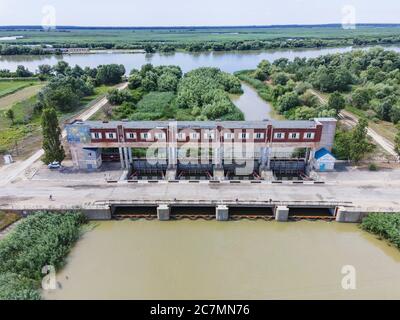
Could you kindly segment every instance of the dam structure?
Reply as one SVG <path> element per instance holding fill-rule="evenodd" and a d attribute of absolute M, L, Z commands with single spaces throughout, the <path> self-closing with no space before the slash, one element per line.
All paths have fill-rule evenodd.
<path fill-rule="evenodd" d="M 128 177 L 136 179 L 142 176 L 149 176 L 167 180 L 181 179 L 187 176 L 193 179 L 222 180 L 245 176 L 251 179 L 272 180 L 275 175 L 292 175 L 305 176 L 312 168 L 316 152 L 322 149 L 330 151 L 333 145 L 336 128 L 336 120 L 331 118 L 317 118 L 309 121 L 279 121 L 275 120 L 253 121 L 104 121 L 74 121 L 66 126 L 67 139 L 74 166 L 79 169 L 88 170 L 97 170 L 106 162 L 119 162 L 122 169 L 129 171 Z"/>

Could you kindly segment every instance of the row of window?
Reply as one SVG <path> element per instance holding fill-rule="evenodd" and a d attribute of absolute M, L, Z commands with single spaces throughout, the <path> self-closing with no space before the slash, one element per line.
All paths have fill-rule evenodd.
<path fill-rule="evenodd" d="M 288 139 L 296 140 L 300 139 L 301 134 L 296 132 L 292 133 L 288 133 Z M 162 132 L 154 133 L 154 137 L 158 140 L 166 140 L 166 134 Z M 142 140 L 148 140 L 152 139 L 152 134 L 150 133 L 144 132 L 139 135 Z M 303 139 L 310 140 L 314 139 L 315 133 L 311 132 L 303 133 Z M 286 139 L 286 133 L 280 132 L 274 133 L 274 139 Z M 240 133 L 238 138 L 242 140 L 247 140 L 251 138 L 251 133 Z M 93 139 L 103 139 L 103 134 L 99 132 L 93 132 L 91 135 Z M 112 140 L 116 139 L 116 133 L 110 132 L 105 134 L 105 138 Z M 200 139 L 200 133 L 192 132 L 194 133 L 190 133 L 190 140 L 196 140 Z M 234 140 L 234 133 L 224 133 L 224 140 Z M 214 139 L 214 133 L 210 131 L 203 134 L 205 139 Z M 131 132 L 126 134 L 126 139 L 137 139 L 137 134 Z M 177 134 L 177 140 L 186 140 L 186 133 L 181 132 Z M 261 140 L 259 139 L 264 139 L 265 135 L 264 133 L 254 133 L 254 139 Z"/>
<path fill-rule="evenodd" d="M 315 133 L 313 132 L 308 132 L 303 134 L 303 139 L 307 140 L 311 140 L 315 138 Z M 288 139 L 295 140 L 296 140 L 300 139 L 301 135 L 302 134 L 298 133 L 294 132 L 295 133 L 288 133 Z M 282 132 L 278 132 L 274 134 L 274 139 L 280 139 L 282 140 L 287 138 L 287 134 Z"/>

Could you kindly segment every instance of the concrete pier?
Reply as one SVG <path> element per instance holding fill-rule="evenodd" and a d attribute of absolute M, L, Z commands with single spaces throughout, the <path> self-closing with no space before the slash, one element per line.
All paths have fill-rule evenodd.
<path fill-rule="evenodd" d="M 363 218 L 368 214 L 364 213 L 363 213 L 358 210 L 355 210 L 350 208 L 342 207 L 338 207 L 337 209 L 336 216 L 336 220 L 337 222 L 346 223 L 357 223 L 361 222 Z"/>
<path fill-rule="evenodd" d="M 167 205 L 159 205 L 157 208 L 157 216 L 160 221 L 168 221 L 170 218 L 170 207 Z"/>
<path fill-rule="evenodd" d="M 280 222 L 284 222 L 288 221 L 289 213 L 289 208 L 286 206 L 279 206 L 275 208 L 275 220 L 279 221 Z"/>
<path fill-rule="evenodd" d="M 174 180 L 176 180 L 177 172 L 176 166 L 175 168 L 171 167 L 166 170 L 165 180 L 169 181 Z"/>
<path fill-rule="evenodd" d="M 229 208 L 227 206 L 223 205 L 218 205 L 216 208 L 216 220 L 219 221 L 228 221 L 229 219 Z"/>

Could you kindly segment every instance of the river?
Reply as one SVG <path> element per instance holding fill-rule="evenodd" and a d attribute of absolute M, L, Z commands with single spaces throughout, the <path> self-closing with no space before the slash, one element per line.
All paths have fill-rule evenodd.
<path fill-rule="evenodd" d="M 352 51 L 352 47 L 339 48 L 307 49 L 248 51 L 210 52 L 192 53 L 186 52 L 146 54 L 142 53 L 116 53 L 76 54 L 57 56 L 53 55 L 43 56 L 0 56 L 0 69 L 8 69 L 14 72 L 18 65 L 23 65 L 32 71 L 37 70 L 38 66 L 42 64 L 46 64 L 53 65 L 62 59 L 72 65 L 79 65 L 82 67 L 96 67 L 101 64 L 108 64 L 112 63 L 123 64 L 128 72 L 134 68 L 139 68 L 146 63 L 151 63 L 155 65 L 179 65 L 184 72 L 200 67 L 208 66 L 211 67 L 217 67 L 226 72 L 233 72 L 246 69 L 254 69 L 262 59 L 273 61 L 279 58 L 284 58 L 293 59 L 296 57 L 301 57 L 311 58 L 326 54 Z M 391 46 L 386 48 L 400 52 L 400 47 L 396 46 Z"/>
<path fill-rule="evenodd" d="M 167 222 L 147 221 L 119 221 L 99 222 L 93 230 L 86 233 L 69 255 L 66 267 L 57 274 L 61 289 L 43 294 L 46 299 L 312 299 L 400 299 L 400 251 L 360 230 L 357 225 L 322 222 L 295 222 L 289 223 L 241 221 L 237 222 L 226 222 L 186 221 Z M 356 269 L 356 290 L 344 290 L 341 285 L 343 277 L 342 268 L 349 265 Z"/>

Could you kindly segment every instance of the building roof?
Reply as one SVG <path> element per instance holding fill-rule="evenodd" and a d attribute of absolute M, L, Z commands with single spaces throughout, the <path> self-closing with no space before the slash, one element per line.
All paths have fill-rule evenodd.
<path fill-rule="evenodd" d="M 315 154 L 315 159 L 317 159 L 317 160 L 325 156 L 325 155 L 329 155 L 335 159 L 336 159 L 334 155 L 325 148 L 322 148 L 318 150 Z"/>
<path fill-rule="evenodd" d="M 77 125 L 88 126 L 92 128 L 115 128 L 119 125 L 121 125 L 125 128 L 139 129 L 168 128 L 171 123 L 176 122 L 178 129 L 186 128 L 199 129 L 212 129 L 218 126 L 234 129 L 265 129 L 269 125 L 271 125 L 275 128 L 285 128 L 289 129 L 293 128 L 306 129 L 311 129 L 316 128 L 317 123 L 311 120 L 307 121 L 299 120 L 301 121 L 278 121 L 274 120 L 258 121 L 176 121 L 173 120 L 169 121 L 112 121 L 108 122 L 96 121 L 81 121 L 77 120 L 70 124 L 73 125 Z"/>

